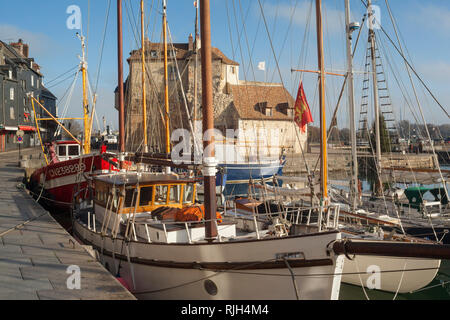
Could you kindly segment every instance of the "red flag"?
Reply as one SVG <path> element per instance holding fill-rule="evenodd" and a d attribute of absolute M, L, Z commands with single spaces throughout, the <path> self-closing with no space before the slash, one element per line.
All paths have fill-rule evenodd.
<path fill-rule="evenodd" d="M 304 91 L 302 82 L 301 81 L 299 88 L 297 97 L 294 108 L 295 109 L 295 113 L 294 120 L 300 128 L 303 134 L 306 130 L 306 125 L 313 122 L 312 116 L 311 113 Z"/>

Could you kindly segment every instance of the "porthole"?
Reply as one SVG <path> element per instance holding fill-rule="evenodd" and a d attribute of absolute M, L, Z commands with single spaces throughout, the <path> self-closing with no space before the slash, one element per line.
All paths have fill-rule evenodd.
<path fill-rule="evenodd" d="M 209 295 L 213 296 L 217 295 L 218 291 L 218 289 L 216 285 L 213 281 L 209 280 L 205 280 L 204 283 L 204 287 L 206 291 Z"/>

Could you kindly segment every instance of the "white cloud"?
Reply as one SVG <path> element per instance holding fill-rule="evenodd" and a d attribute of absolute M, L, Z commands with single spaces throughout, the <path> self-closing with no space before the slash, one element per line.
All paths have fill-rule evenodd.
<path fill-rule="evenodd" d="M 446 7 L 442 6 L 430 5 L 425 6 L 421 5 L 412 12 L 408 14 L 414 22 L 415 24 L 419 24 L 425 28 L 435 31 L 439 32 L 440 34 L 448 36 L 448 32 L 450 31 L 450 9 Z"/>
<path fill-rule="evenodd" d="M 52 41 L 50 37 L 42 33 L 37 33 L 20 28 L 13 25 L 5 24 L 0 24 L 0 39 L 6 43 L 15 42 L 19 39 L 22 39 L 25 43 L 29 45 L 30 49 L 30 56 L 34 56 L 41 55 L 48 52 L 52 50 Z"/>

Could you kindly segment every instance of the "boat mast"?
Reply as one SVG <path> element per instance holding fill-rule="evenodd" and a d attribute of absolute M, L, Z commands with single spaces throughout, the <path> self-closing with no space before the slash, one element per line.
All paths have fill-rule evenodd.
<path fill-rule="evenodd" d="M 125 151 L 125 141 L 124 106 L 124 95 L 123 72 L 123 42 L 122 19 L 122 0 L 117 0 L 117 28 L 118 50 L 118 86 L 119 120 L 119 137 L 120 167 L 123 168 L 123 159 Z"/>
<path fill-rule="evenodd" d="M 348 84 L 349 106 L 350 132 L 351 138 L 352 160 L 352 169 L 351 194 L 352 211 L 355 212 L 358 205 L 358 165 L 356 143 L 355 113 L 354 84 L 353 60 L 352 39 L 352 34 L 353 30 L 351 29 L 350 20 L 350 5 L 349 0 L 345 0 L 346 20 L 346 40 L 347 52 L 348 74 L 347 78 Z"/>
<path fill-rule="evenodd" d="M 81 41 L 82 50 L 81 63 L 82 82 L 83 92 L 83 118 L 84 130 L 83 153 L 88 155 L 90 152 L 90 125 L 89 108 L 87 88 L 87 64 L 85 54 L 85 48 L 86 50 L 85 41 L 85 36 L 77 34 Z"/>
<path fill-rule="evenodd" d="M 200 16 L 201 22 L 201 48 L 202 70 L 202 82 L 203 132 L 207 133 L 204 138 L 203 172 L 204 180 L 205 216 L 206 223 L 205 226 L 205 239 L 211 243 L 217 236 L 217 228 L 215 223 L 216 215 L 216 201 L 215 178 L 217 162 L 215 158 L 214 141 L 214 137 L 212 133 L 214 129 L 213 94 L 212 81 L 212 62 L 210 18 L 210 0 L 201 0 Z"/>
<path fill-rule="evenodd" d="M 372 70 L 373 90 L 374 106 L 375 128 L 376 152 L 376 158 L 377 170 L 381 170 L 381 155 L 380 132 L 380 108 L 379 103 L 378 84 L 377 80 L 376 57 L 375 46 L 376 44 L 374 28 L 374 18 L 375 20 L 372 4 L 372 0 L 368 0 L 367 4 L 368 6 L 368 12 L 369 34 L 369 41 L 371 44 L 371 58 Z"/>
<path fill-rule="evenodd" d="M 163 30 L 164 52 L 164 73 L 165 95 L 165 121 L 166 143 L 166 153 L 168 156 L 171 152 L 170 141 L 170 130 L 169 107 L 169 99 L 168 76 L 168 59 L 167 36 L 167 11 L 166 13 L 167 5 L 166 0 L 163 0 Z M 171 168 L 166 168 L 169 170 Z"/>
<path fill-rule="evenodd" d="M 147 153 L 148 151 L 148 147 L 147 124 L 147 119 L 146 96 L 145 73 L 146 72 L 145 59 L 145 34 L 144 25 L 145 21 L 144 12 L 144 0 L 141 0 L 141 41 L 142 47 L 141 51 L 142 65 L 142 74 L 141 78 L 142 86 L 142 107 L 143 117 L 142 121 L 143 121 L 144 144 L 144 152 Z"/>
<path fill-rule="evenodd" d="M 320 82 L 319 86 L 320 108 L 320 124 L 321 136 L 320 140 L 321 148 L 321 188 L 322 204 L 326 205 L 328 200 L 327 179 L 328 172 L 327 161 L 327 129 L 326 124 L 325 101 L 325 70 L 324 66 L 323 43 L 323 35 L 322 12 L 322 0 L 316 0 L 316 11 L 317 33 L 318 62 L 318 69 L 320 73 L 319 78 Z"/>
<path fill-rule="evenodd" d="M 199 11 L 198 7 L 198 2 L 196 2 L 195 5 L 196 9 L 195 26 L 195 42 L 194 40 L 195 49 L 194 47 L 195 52 L 195 56 L 194 77 L 194 96 L 193 117 L 193 130 L 194 140 L 195 142 L 195 137 L 197 124 L 196 123 L 197 119 L 197 115 L 198 93 L 198 43 L 199 39 L 198 22 L 198 15 Z"/>

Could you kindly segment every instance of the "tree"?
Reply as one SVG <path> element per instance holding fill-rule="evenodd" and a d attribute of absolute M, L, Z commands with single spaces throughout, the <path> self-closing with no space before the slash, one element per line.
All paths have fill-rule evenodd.
<path fill-rule="evenodd" d="M 381 153 L 386 153 L 391 152 L 392 149 L 390 136 L 386 126 L 385 120 L 383 115 L 380 115 L 379 119 L 380 131 L 379 129 L 380 135 L 380 143 Z M 376 150 L 376 136 L 375 125 L 375 121 L 374 121 L 371 132 L 370 138 L 373 154 L 375 154 Z"/>
<path fill-rule="evenodd" d="M 83 129 L 81 125 L 78 121 L 74 120 L 67 120 L 69 121 L 65 121 L 64 125 L 67 130 L 75 137 L 76 137 L 83 133 Z M 71 139 L 71 138 L 63 129 L 62 132 L 62 137 L 65 139 Z"/>

